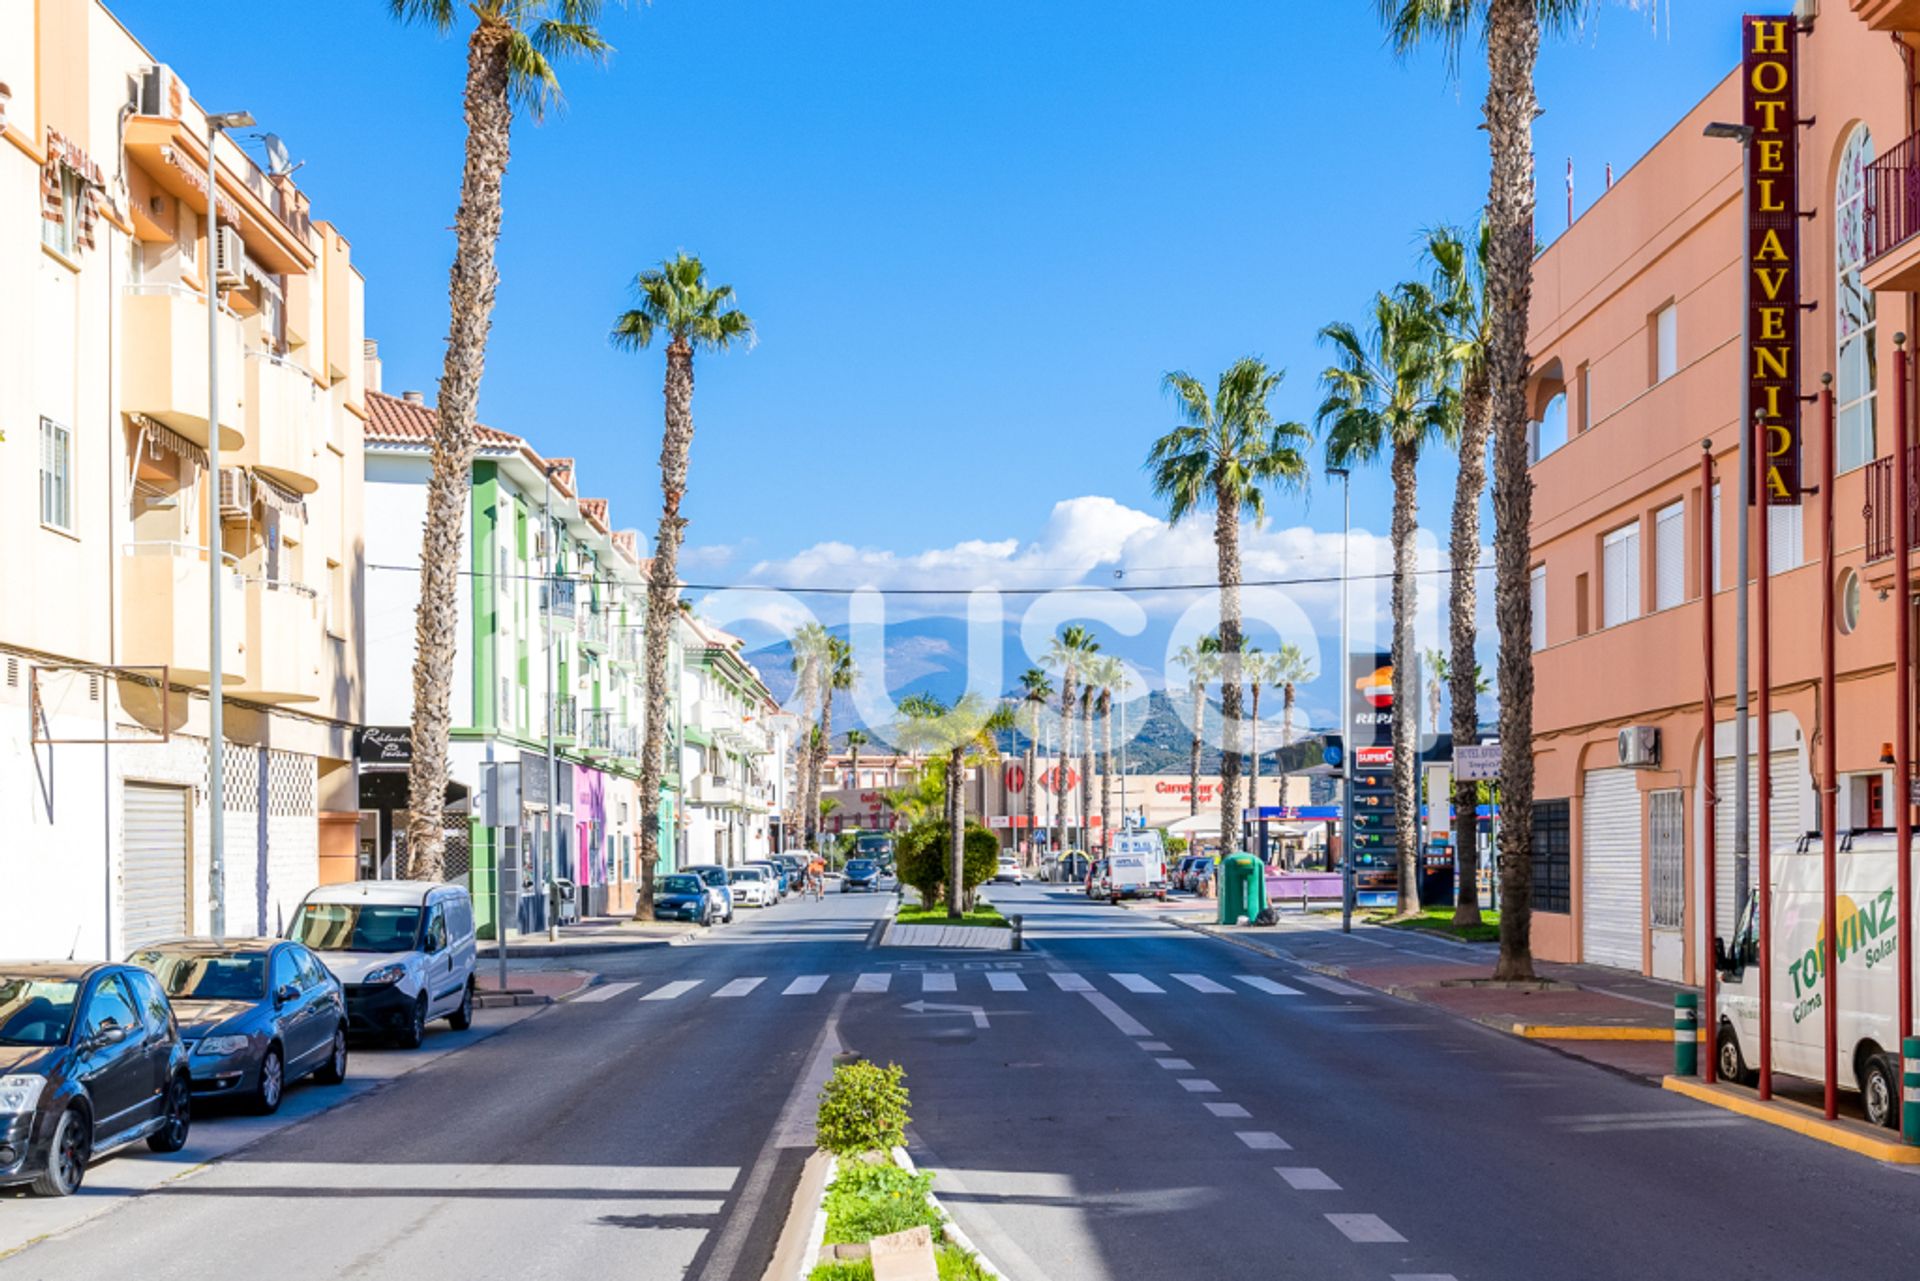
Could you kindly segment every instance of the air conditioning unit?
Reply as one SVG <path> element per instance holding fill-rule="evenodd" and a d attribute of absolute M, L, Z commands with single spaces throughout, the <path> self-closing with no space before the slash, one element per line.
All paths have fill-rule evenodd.
<path fill-rule="evenodd" d="M 138 105 L 139 115 L 180 118 L 183 106 L 189 95 L 177 76 L 168 65 L 155 63 L 147 67 L 141 76 Z"/>
<path fill-rule="evenodd" d="M 223 288 L 242 288 L 246 282 L 242 264 L 245 259 L 245 247 L 238 228 L 228 225 L 221 225 L 215 240 L 215 278 L 217 285 Z"/>
<path fill-rule="evenodd" d="M 1618 732 L 1617 741 L 1618 762 L 1622 767 L 1637 768 L 1657 768 L 1660 763 L 1660 733 L 1657 726 L 1628 726 Z"/>
<path fill-rule="evenodd" d="M 222 467 L 218 476 L 218 507 L 223 518 L 245 518 L 250 516 L 253 498 L 252 476 L 245 467 Z"/>

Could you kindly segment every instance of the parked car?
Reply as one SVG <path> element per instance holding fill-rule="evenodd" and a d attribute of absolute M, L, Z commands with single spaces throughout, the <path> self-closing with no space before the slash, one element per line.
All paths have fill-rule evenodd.
<path fill-rule="evenodd" d="M 730 868 L 728 872 L 730 886 L 736 902 L 743 906 L 767 907 L 777 903 L 778 894 L 771 877 L 765 868 L 754 866 Z"/>
<path fill-rule="evenodd" d="M 456 1031 L 472 1025 L 476 949 L 472 905 L 466 889 L 454 885 L 415 881 L 361 881 L 318 887 L 303 898 L 289 930 L 289 937 L 317 953 L 344 986 L 351 1031 L 386 1034 L 406 1049 L 420 1046 L 428 1023 L 443 1016 Z"/>
<path fill-rule="evenodd" d="M 1102 897 L 1099 888 L 1103 882 L 1105 870 L 1105 859 L 1099 859 L 1088 862 L 1083 887 L 1085 895 L 1090 899 Z"/>
<path fill-rule="evenodd" d="M 747 861 L 742 866 L 750 868 L 758 868 L 766 873 L 774 893 L 774 903 L 786 897 L 793 887 L 789 880 L 786 869 L 778 863 L 763 859 Z"/>
<path fill-rule="evenodd" d="M 994 882 L 1008 882 L 1016 884 L 1023 882 L 1024 875 L 1018 859 L 1010 854 L 1004 854 L 999 857 Z"/>
<path fill-rule="evenodd" d="M 716 917 L 711 889 L 702 878 L 694 874 L 682 872 L 667 875 L 658 882 L 653 899 L 654 917 L 660 920 L 687 920 L 705 926 L 711 925 Z"/>
<path fill-rule="evenodd" d="M 707 886 L 716 903 L 716 919 L 723 923 L 731 923 L 734 918 L 735 897 L 729 879 L 728 869 L 716 864 L 700 864 L 685 867 L 680 871 L 698 876 Z"/>
<path fill-rule="evenodd" d="M 881 870 L 876 860 L 864 858 L 849 859 L 844 870 L 840 891 L 845 892 L 878 890 L 880 886 Z"/>
<path fill-rule="evenodd" d="M 1211 877 L 1213 868 L 1213 859 L 1206 855 L 1184 855 L 1179 861 L 1170 877 L 1171 888 L 1191 892 L 1198 892 L 1203 881 Z"/>
<path fill-rule="evenodd" d="M 79 1190 L 91 1161 L 144 1138 L 151 1150 L 168 1154 L 185 1147 L 191 1123 L 192 1089 L 187 1053 L 165 994 L 155 976 L 135 967 L 112 964 L 64 962 L 0 965 L 0 1185 L 29 1183 L 39 1195 L 69 1195 Z"/>
<path fill-rule="evenodd" d="M 344 1082 L 348 1063 L 348 1019 L 344 987 L 311 952 L 299 943 L 281 940 L 188 938 L 155 944 L 135 952 L 128 961 L 155 974 L 173 1006 L 197 1098 L 240 1098 L 255 1112 L 271 1114 L 279 1108 L 285 1087 L 311 1074 L 324 1085 Z"/>

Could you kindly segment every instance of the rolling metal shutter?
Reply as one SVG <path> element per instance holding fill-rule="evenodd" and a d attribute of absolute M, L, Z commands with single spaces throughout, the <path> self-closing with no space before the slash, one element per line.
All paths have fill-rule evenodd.
<path fill-rule="evenodd" d="M 1734 900 L 1735 764 L 1731 756 L 1716 760 L 1715 862 L 1716 902 L 1714 933 L 1731 939 L 1737 918 Z M 1796 749 L 1772 753 L 1770 826 L 1774 850 L 1790 849 L 1804 832 L 1800 810 L 1800 755 Z M 1753 855 L 1753 876 L 1758 876 L 1758 756 L 1749 761 L 1749 844 Z M 1757 888 L 1757 879 L 1749 883 L 1751 888 Z"/>
<path fill-rule="evenodd" d="M 187 789 L 130 783 L 124 785 L 123 947 L 128 950 L 156 940 L 190 934 L 190 880 L 188 858 Z"/>
<path fill-rule="evenodd" d="M 1581 877 L 1582 961 L 1640 971 L 1643 967 L 1641 810 L 1636 771 L 1624 768 L 1586 771 L 1582 815 Z"/>

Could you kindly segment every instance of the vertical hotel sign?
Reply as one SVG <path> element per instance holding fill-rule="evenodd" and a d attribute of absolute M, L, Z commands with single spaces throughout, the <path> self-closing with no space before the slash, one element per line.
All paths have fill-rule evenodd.
<path fill-rule="evenodd" d="M 1799 218 L 1798 213 L 1796 24 L 1792 17 L 1748 15 L 1743 18 L 1743 119 L 1750 129 L 1745 264 L 1748 273 L 1747 366 L 1752 410 L 1761 436 L 1763 501 L 1777 506 L 1800 504 L 1801 436 L 1799 382 Z"/>

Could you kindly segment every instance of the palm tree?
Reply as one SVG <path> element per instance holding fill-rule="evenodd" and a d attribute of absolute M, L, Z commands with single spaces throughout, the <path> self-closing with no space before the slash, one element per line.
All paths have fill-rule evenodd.
<path fill-rule="evenodd" d="M 1392 294 L 1376 294 L 1369 330 L 1364 336 L 1351 325 L 1336 322 L 1321 329 L 1321 340 L 1333 348 L 1334 362 L 1321 375 L 1325 395 L 1318 412 L 1329 467 L 1342 467 L 1390 455 L 1394 494 L 1390 529 L 1394 560 L 1392 585 L 1393 733 L 1396 832 L 1401 915 L 1416 913 L 1418 876 L 1415 699 L 1412 631 L 1416 605 L 1415 550 L 1417 500 L 1416 467 L 1422 446 L 1445 433 L 1454 421 L 1436 309 L 1425 288 L 1406 284 Z"/>
<path fill-rule="evenodd" d="M 1099 813 L 1103 840 L 1111 842 L 1111 794 L 1114 740 L 1112 706 L 1116 692 L 1124 699 L 1127 674 L 1125 664 L 1116 656 L 1105 655 L 1096 657 L 1089 665 L 1088 681 L 1097 691 L 1096 711 L 1103 727 L 1103 742 L 1100 766 L 1100 790 Z"/>
<path fill-rule="evenodd" d="M 1502 759 L 1501 887 L 1500 954 L 1494 977 L 1507 981 L 1534 978 L 1530 941 L 1533 768 L 1530 561 L 1531 488 L 1526 414 L 1527 324 L 1535 240 L 1532 124 L 1538 109 L 1533 75 L 1541 30 L 1562 31 L 1581 20 L 1592 0 L 1375 0 L 1395 51 L 1403 56 L 1424 40 L 1438 40 L 1453 72 L 1476 20 L 1480 23 L 1489 68 L 1483 115 L 1490 155 L 1484 306 L 1488 319 L 1485 363 L 1494 449 L 1495 585 L 1501 742 L 1519 745 Z"/>
<path fill-rule="evenodd" d="M 657 332 L 667 335 L 663 438 L 659 461 L 663 507 L 651 562 L 646 625 L 646 690 L 645 743 L 640 784 L 642 815 L 641 882 L 636 917 L 650 917 L 655 864 L 658 856 L 658 816 L 667 714 L 667 656 L 678 596 L 677 560 L 687 521 L 679 514 L 686 490 L 693 433 L 694 354 L 698 350 L 723 351 L 753 338 L 752 320 L 735 307 L 732 286 L 707 284 L 701 260 L 681 253 L 658 268 L 640 272 L 633 283 L 638 305 L 617 317 L 609 337 L 618 349 L 637 352 L 650 346 Z M 810 830 L 817 825 L 816 809 L 810 804 L 804 816 Z"/>
<path fill-rule="evenodd" d="M 1027 849 L 1030 856 L 1034 852 L 1037 832 L 1036 815 L 1037 784 L 1036 765 L 1041 712 L 1053 692 L 1052 680 L 1043 669 L 1031 667 L 1020 676 L 1022 694 L 1030 715 L 1024 784 L 1028 834 Z"/>
<path fill-rule="evenodd" d="M 998 735 L 1015 726 L 1013 711 L 1002 703 L 992 704 L 968 691 L 950 708 L 928 694 L 902 701 L 903 719 L 894 726 L 895 741 L 912 743 L 918 747 L 944 755 L 945 819 L 949 826 L 949 873 L 947 878 L 947 906 L 950 919 L 962 916 L 966 907 L 964 881 L 965 771 L 969 761 L 984 762 L 997 757 Z"/>
<path fill-rule="evenodd" d="M 1083 842 L 1089 846 L 1093 844 L 1093 805 L 1094 769 L 1093 715 L 1096 702 L 1096 684 L 1092 667 L 1101 660 L 1089 656 L 1079 699 L 1080 715 L 1080 822 Z"/>
<path fill-rule="evenodd" d="M 1170 524 L 1210 504 L 1215 508 L 1215 538 L 1220 598 L 1220 640 L 1224 745 L 1238 747 L 1241 717 L 1240 515 L 1244 509 L 1258 523 L 1264 519 L 1264 491 L 1269 485 L 1296 489 L 1305 483 L 1309 469 L 1303 449 L 1311 437 L 1299 423 L 1276 421 L 1268 403 L 1285 376 L 1255 357 L 1244 357 L 1222 372 L 1212 396 L 1199 380 L 1180 370 L 1165 375 L 1162 388 L 1174 396 L 1181 424 L 1155 442 L 1146 463 L 1155 493 L 1167 502 Z M 1220 833 L 1222 852 L 1236 848 L 1240 822 L 1238 798 L 1239 753 L 1231 749 L 1222 754 Z"/>
<path fill-rule="evenodd" d="M 872 741 L 864 731 L 857 728 L 849 728 L 842 737 L 849 754 L 849 772 L 852 787 L 856 790 L 860 789 L 859 772 L 859 764 L 860 748 Z"/>
<path fill-rule="evenodd" d="M 1052 641 L 1043 662 L 1061 672 L 1061 743 L 1054 787 L 1056 798 L 1056 851 L 1063 854 L 1066 848 L 1068 777 L 1072 754 L 1071 731 L 1074 713 L 1075 683 L 1079 666 L 1100 648 L 1087 629 L 1078 625 L 1067 625 Z"/>
<path fill-rule="evenodd" d="M 798 692 L 803 711 L 803 724 L 816 725 L 820 709 L 822 674 L 831 639 L 825 628 L 817 622 L 810 622 L 797 629 L 791 643 L 790 666 L 797 676 Z M 817 809 L 815 792 L 816 780 L 811 769 L 814 741 L 810 731 L 804 741 L 799 767 L 802 813 L 808 815 L 803 827 L 803 847 L 811 849 L 814 845 Z"/>
<path fill-rule="evenodd" d="M 821 680 L 822 693 L 819 731 L 809 761 L 810 793 L 817 799 L 820 795 L 822 774 L 826 759 L 831 750 L 833 698 L 835 691 L 850 690 L 858 676 L 849 639 L 829 636 L 822 663 Z M 817 851 L 817 833 L 809 833 L 809 848 Z"/>
<path fill-rule="evenodd" d="M 1298 687 L 1317 678 L 1318 671 L 1300 647 L 1292 643 L 1283 643 L 1269 659 L 1268 674 L 1270 683 L 1281 691 L 1283 702 L 1282 733 L 1282 752 L 1294 742 L 1294 717 Z M 1286 779 L 1289 771 L 1282 769 L 1281 803 L 1286 804 Z"/>
<path fill-rule="evenodd" d="M 467 135 L 449 292 L 449 327 L 430 451 L 431 472 L 423 527 L 413 680 L 414 696 L 407 838 L 407 876 L 437 881 L 443 873 L 452 689 L 458 633 L 464 515 L 477 439 L 476 412 L 498 276 L 495 257 L 502 216 L 502 188 L 514 111 L 523 108 L 537 121 L 560 99 L 555 63 L 571 56 L 602 62 L 612 50 L 596 28 L 604 0 L 388 0 L 392 17 L 446 33 L 468 12 L 475 20 L 468 41 L 464 98 Z M 645 901 L 652 901 L 649 869 Z"/>
<path fill-rule="evenodd" d="M 1241 662 L 1243 676 L 1247 682 L 1250 698 L 1248 722 L 1249 774 L 1249 807 L 1257 813 L 1260 804 L 1259 795 L 1260 768 L 1259 755 L 1259 709 L 1261 685 L 1267 681 L 1267 670 L 1271 663 L 1271 656 L 1252 645 L 1243 650 Z"/>
<path fill-rule="evenodd" d="M 1174 655 L 1174 661 L 1185 670 L 1192 699 L 1190 765 L 1189 817 L 1197 817 L 1200 792 L 1199 782 L 1206 685 L 1218 674 L 1219 641 L 1216 636 L 1208 635 L 1200 638 L 1194 645 L 1181 647 Z"/>

